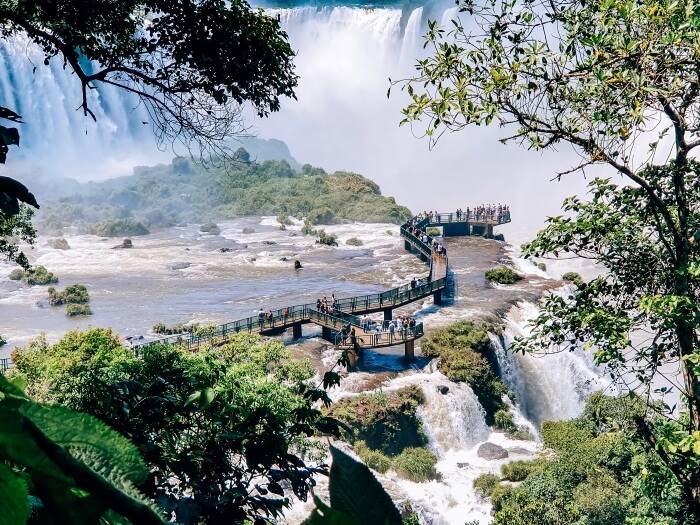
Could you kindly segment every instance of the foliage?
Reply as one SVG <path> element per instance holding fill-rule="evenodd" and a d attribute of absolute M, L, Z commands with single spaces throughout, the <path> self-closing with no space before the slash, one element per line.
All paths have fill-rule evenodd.
<path fill-rule="evenodd" d="M 288 226 L 293 224 L 293 222 L 288 216 L 284 214 L 281 214 L 277 216 L 277 222 L 282 226 Z"/>
<path fill-rule="evenodd" d="M 418 447 L 410 447 L 405 449 L 393 459 L 393 468 L 399 475 L 415 482 L 421 482 L 433 479 L 437 476 L 435 468 L 437 461 L 436 456 L 426 448 Z"/>
<path fill-rule="evenodd" d="M 16 268 L 10 272 L 9 277 L 12 280 L 21 280 L 23 283 L 31 285 L 40 285 L 53 284 L 58 282 L 58 277 L 43 266 L 40 265 L 35 267 L 31 267 L 24 269 Z"/>
<path fill-rule="evenodd" d="M 148 470 L 135 447 L 123 437 L 95 418 L 63 407 L 43 405 L 30 400 L 15 383 L 10 382 L 0 374 L 0 484 L 4 488 L 0 493 L 0 506 L 3 510 L 3 522 L 17 524 L 31 522 L 88 524 L 98 522 L 121 523 L 128 519 L 131 523 L 155 524 L 164 522 L 154 505 L 143 497 L 136 488 L 147 476 Z"/>
<path fill-rule="evenodd" d="M 426 235 L 430 236 L 431 237 L 438 237 L 442 235 L 442 229 L 437 227 L 429 227 L 427 228 L 426 229 Z"/>
<path fill-rule="evenodd" d="M 186 324 L 182 323 L 177 323 L 171 327 L 166 326 L 163 322 L 159 322 L 153 325 L 152 330 L 155 334 L 170 335 L 185 333 L 192 333 L 197 329 L 198 325 L 197 323 Z"/>
<path fill-rule="evenodd" d="M 424 401 L 423 393 L 418 386 L 407 386 L 395 391 L 387 392 L 364 393 L 354 396 L 343 398 L 335 402 L 328 411 L 329 415 L 345 423 L 351 431 L 350 439 L 362 441 L 370 448 L 391 456 L 398 455 L 405 447 L 417 447 L 427 444 L 427 438 L 423 431 L 417 409 Z"/>
<path fill-rule="evenodd" d="M 488 473 L 483 473 L 478 476 L 474 479 L 473 483 L 473 487 L 475 491 L 479 496 L 484 497 L 491 497 L 492 492 L 498 484 L 500 480 L 498 476 L 494 474 Z"/>
<path fill-rule="evenodd" d="M 314 499 L 316 506 L 311 515 L 304 521 L 304 525 L 402 525 L 401 515 L 389 496 L 367 467 L 356 461 L 352 457 L 331 445 L 331 452 L 333 459 L 329 481 L 330 507 L 316 497 Z"/>
<path fill-rule="evenodd" d="M 682 498 L 682 487 L 668 468 L 663 464 L 659 455 L 640 436 L 634 420 L 646 410 L 643 401 L 631 397 L 613 398 L 597 393 L 589 399 L 581 417 L 567 421 L 545 422 L 541 433 L 543 444 L 550 452 L 535 460 L 511 462 L 502 466 L 501 472 L 504 479 L 522 483 L 516 487 L 508 488 L 504 485 L 489 488 L 495 511 L 494 525 L 540 523 L 549 524 L 570 523 L 578 525 L 627 525 L 634 523 L 693 525 L 697 523 L 696 517 Z"/>
<path fill-rule="evenodd" d="M 90 302 L 89 294 L 85 285 L 78 284 L 68 286 L 62 291 L 58 291 L 51 286 L 48 290 L 49 305 L 53 306 L 57 306 L 65 304 L 86 304 Z"/>
<path fill-rule="evenodd" d="M 199 231 L 204 233 L 208 233 L 212 235 L 218 235 L 221 231 L 217 224 L 213 223 L 208 223 L 200 225 Z"/>
<path fill-rule="evenodd" d="M 488 332 L 498 332 L 499 328 L 484 322 L 462 321 L 433 331 L 422 341 L 421 348 L 424 355 L 440 359 L 439 368 L 450 380 L 468 383 L 476 395 L 485 411 L 487 424 L 493 425 L 496 412 L 508 408 L 501 397 L 511 394 L 498 376 L 499 370 Z"/>
<path fill-rule="evenodd" d="M 76 186 L 70 192 L 44 204 L 39 219 L 40 229 L 55 229 L 55 225 L 78 225 L 81 229 L 103 236 L 144 234 L 145 230 L 166 227 L 181 223 L 199 223 L 252 215 L 270 215 L 306 217 L 310 224 L 322 220 L 318 212 L 322 208 L 333 209 L 333 218 L 330 223 L 353 221 L 403 223 L 413 215 L 407 208 L 397 205 L 392 198 L 382 196 L 376 184 L 356 174 L 343 172 L 329 173 L 313 167 L 301 172 L 294 171 L 286 161 L 268 161 L 229 165 L 225 167 L 207 166 L 177 157 L 171 164 L 136 168 L 132 176 Z M 303 232 L 316 235 L 313 231 Z"/>
<path fill-rule="evenodd" d="M 105 220 L 89 225 L 85 229 L 86 232 L 97 236 L 104 237 L 139 236 L 149 234 L 149 231 L 142 223 L 129 218 L 119 219 Z"/>
<path fill-rule="evenodd" d="M 317 232 L 319 237 L 316 243 L 329 246 L 338 246 L 337 240 L 337 236 L 332 234 L 328 234 L 322 229 Z"/>
<path fill-rule="evenodd" d="M 13 354 L 16 367 L 11 374 L 26 382 L 28 391 L 44 402 L 60 404 L 92 414 L 125 436 L 139 448 L 149 468 L 149 476 L 139 487 L 169 514 L 174 512 L 182 523 L 238 521 L 278 517 L 289 501 L 285 490 L 305 499 L 314 483 L 314 475 L 326 471 L 326 467 L 316 461 L 325 454 L 307 437 L 314 433 L 337 433 L 337 425 L 316 408 L 316 402 L 329 403 L 328 395 L 308 384 L 314 372 L 308 363 L 292 361 L 283 343 L 247 334 L 237 334 L 225 345 L 215 348 L 204 348 L 195 354 L 171 345 L 154 345 L 144 348 L 138 358 L 109 330 L 93 329 L 83 332 L 70 332 L 53 346 L 40 339 Z"/>
<path fill-rule="evenodd" d="M 678 389 L 689 413 L 669 435 L 656 435 L 647 417 L 639 418 L 640 431 L 651 447 L 659 445 L 662 459 L 684 486 L 686 499 L 700 515 L 700 361 L 697 325 L 700 246 L 698 239 L 699 166 L 693 158 L 700 141 L 697 135 L 700 124 L 700 80 L 695 69 L 700 52 L 700 10 L 693 1 L 659 2 L 655 0 L 531 1 L 463 0 L 459 8 L 471 17 L 468 26 L 456 21 L 447 32 L 431 21 L 425 43 L 433 55 L 416 63 L 417 75 L 402 84 L 411 98 L 403 122 L 426 126 L 426 134 L 435 140 L 444 131 L 495 122 L 510 129 L 506 139 L 538 151 L 570 144 L 579 155 L 582 162 L 560 176 L 599 163 L 612 167 L 631 186 L 618 186 L 600 178 L 591 184 L 591 202 L 569 199 L 564 206 L 570 217 L 552 217 L 546 229 L 523 253 L 532 257 L 571 255 L 591 259 L 603 270 L 597 279 L 579 286 L 571 297 L 548 297 L 534 325 L 533 338 L 519 346 L 523 351 L 582 345 L 595 353 L 596 362 L 607 363 L 621 380 L 635 376 L 638 391 L 651 399 L 652 379 L 660 369 L 680 359 L 683 382 Z M 646 334 L 633 343 L 631 333 Z"/>
<path fill-rule="evenodd" d="M 353 447 L 355 452 L 358 456 L 368 467 L 381 473 L 384 473 L 392 467 L 392 459 L 379 451 L 373 450 L 367 446 L 367 444 L 362 441 L 357 441 Z"/>
<path fill-rule="evenodd" d="M 501 284 L 513 284 L 523 278 L 522 276 L 509 267 L 504 266 L 500 266 L 488 270 L 484 273 L 487 280 Z"/>
<path fill-rule="evenodd" d="M 581 285 L 583 282 L 581 275 L 576 272 L 567 272 L 562 275 L 562 280 L 569 282 L 577 286 Z"/>
<path fill-rule="evenodd" d="M 346 245 L 353 246 L 362 246 L 363 244 L 362 240 L 358 238 L 354 237 L 350 238 L 346 240 Z"/>
<path fill-rule="evenodd" d="M 33 247 L 36 236 L 36 232 L 32 224 L 33 211 L 28 205 L 21 204 L 19 213 L 11 216 L 6 215 L 4 212 L 0 211 L 0 254 L 6 261 L 18 264 L 27 271 L 30 267 L 30 263 L 26 256 L 20 249 L 16 240 L 24 242 Z"/>
<path fill-rule="evenodd" d="M 508 408 L 502 408 L 497 411 L 494 415 L 494 426 L 499 429 L 505 432 L 515 432 L 518 430 L 517 426 L 514 421 L 512 414 Z"/>
<path fill-rule="evenodd" d="M 92 310 L 88 304 L 68 304 L 66 307 L 66 314 L 68 317 L 83 316 L 92 315 Z"/>

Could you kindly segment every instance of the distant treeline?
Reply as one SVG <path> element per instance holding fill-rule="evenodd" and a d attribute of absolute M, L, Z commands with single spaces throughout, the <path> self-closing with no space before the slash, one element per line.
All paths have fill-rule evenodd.
<path fill-rule="evenodd" d="M 205 168 L 189 159 L 175 158 L 171 164 L 136 168 L 131 176 L 77 185 L 73 194 L 45 203 L 38 221 L 40 229 L 55 232 L 67 226 L 76 226 L 85 232 L 111 236 L 144 234 L 150 230 L 191 222 L 200 223 L 206 221 L 250 215 L 284 215 L 308 219 L 311 224 L 329 224 L 350 221 L 402 223 L 411 216 L 410 210 L 397 204 L 393 198 L 383 196 L 375 183 L 355 173 L 337 172 L 331 174 L 307 164 L 296 170 L 285 160 L 270 160 L 262 162 L 238 162 L 225 167 Z"/>

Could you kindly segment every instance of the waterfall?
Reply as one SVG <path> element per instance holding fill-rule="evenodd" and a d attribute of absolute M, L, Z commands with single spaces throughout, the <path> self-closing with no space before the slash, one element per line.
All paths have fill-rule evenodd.
<path fill-rule="evenodd" d="M 398 62 L 399 66 L 402 71 L 408 71 L 413 62 L 419 54 L 420 50 L 420 41 L 421 23 L 423 12 L 423 7 L 418 7 L 412 11 L 407 22 L 402 41 L 401 49 Z"/>
<path fill-rule="evenodd" d="M 0 40 L 0 104 L 9 107 L 22 116 L 24 123 L 20 125 L 21 147 L 11 149 L 9 160 L 11 167 L 15 159 L 29 161 L 32 166 L 42 165 L 53 174 L 72 176 L 89 175 L 93 178 L 110 174 L 128 174 L 132 165 L 161 157 L 156 148 L 147 113 L 135 97 L 109 86 L 99 85 L 88 93 L 89 106 L 95 114 L 96 122 L 77 109 L 82 100 L 79 81 L 71 70 L 57 57 L 50 60 L 49 65 L 45 67 L 43 51 L 23 34 Z"/>

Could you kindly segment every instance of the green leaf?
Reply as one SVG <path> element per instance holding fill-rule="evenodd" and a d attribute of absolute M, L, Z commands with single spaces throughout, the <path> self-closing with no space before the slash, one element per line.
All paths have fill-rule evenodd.
<path fill-rule="evenodd" d="M 30 512 L 28 488 L 25 480 L 15 474 L 15 473 L 0 462 L 0 510 L 0 525 L 19 525 L 27 522 Z"/>
<path fill-rule="evenodd" d="M 335 510 L 346 514 L 350 519 L 366 525 L 400 525 L 402 521 L 400 514 L 389 496 L 368 468 L 345 453 L 331 445 L 331 452 L 333 460 L 330 473 L 330 493 L 331 507 Z"/>
<path fill-rule="evenodd" d="M 362 525 L 362 522 L 358 522 L 350 518 L 345 514 L 339 511 L 333 509 L 321 501 L 318 497 L 314 496 L 314 501 L 316 506 L 310 516 L 304 521 L 302 525 Z"/>

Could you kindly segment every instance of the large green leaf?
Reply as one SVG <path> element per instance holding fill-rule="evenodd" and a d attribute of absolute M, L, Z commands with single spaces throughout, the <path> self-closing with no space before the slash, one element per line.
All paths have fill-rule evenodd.
<path fill-rule="evenodd" d="M 314 496 L 315 508 L 309 517 L 304 521 L 302 525 L 362 525 L 362 522 L 358 522 L 350 518 L 342 512 L 333 509 L 328 506 L 322 501 L 318 497 Z"/>
<path fill-rule="evenodd" d="M 46 406 L 30 403 L 21 408 L 21 413 L 31 420 L 46 436 L 57 444 L 65 448 L 75 457 L 79 458 L 106 478 L 112 480 L 125 479 L 135 484 L 141 483 L 147 475 L 147 468 L 136 447 L 125 438 L 91 415 L 76 412 L 61 406 Z"/>
<path fill-rule="evenodd" d="M 399 511 L 381 485 L 366 466 L 335 447 L 331 446 L 331 452 L 333 460 L 330 473 L 330 499 L 332 509 L 346 515 L 350 519 L 364 525 L 400 525 L 402 521 Z"/>
<path fill-rule="evenodd" d="M 18 525 L 26 523 L 30 514 L 29 497 L 27 485 L 25 480 L 15 474 L 15 473 L 0 462 L 0 525 Z"/>

